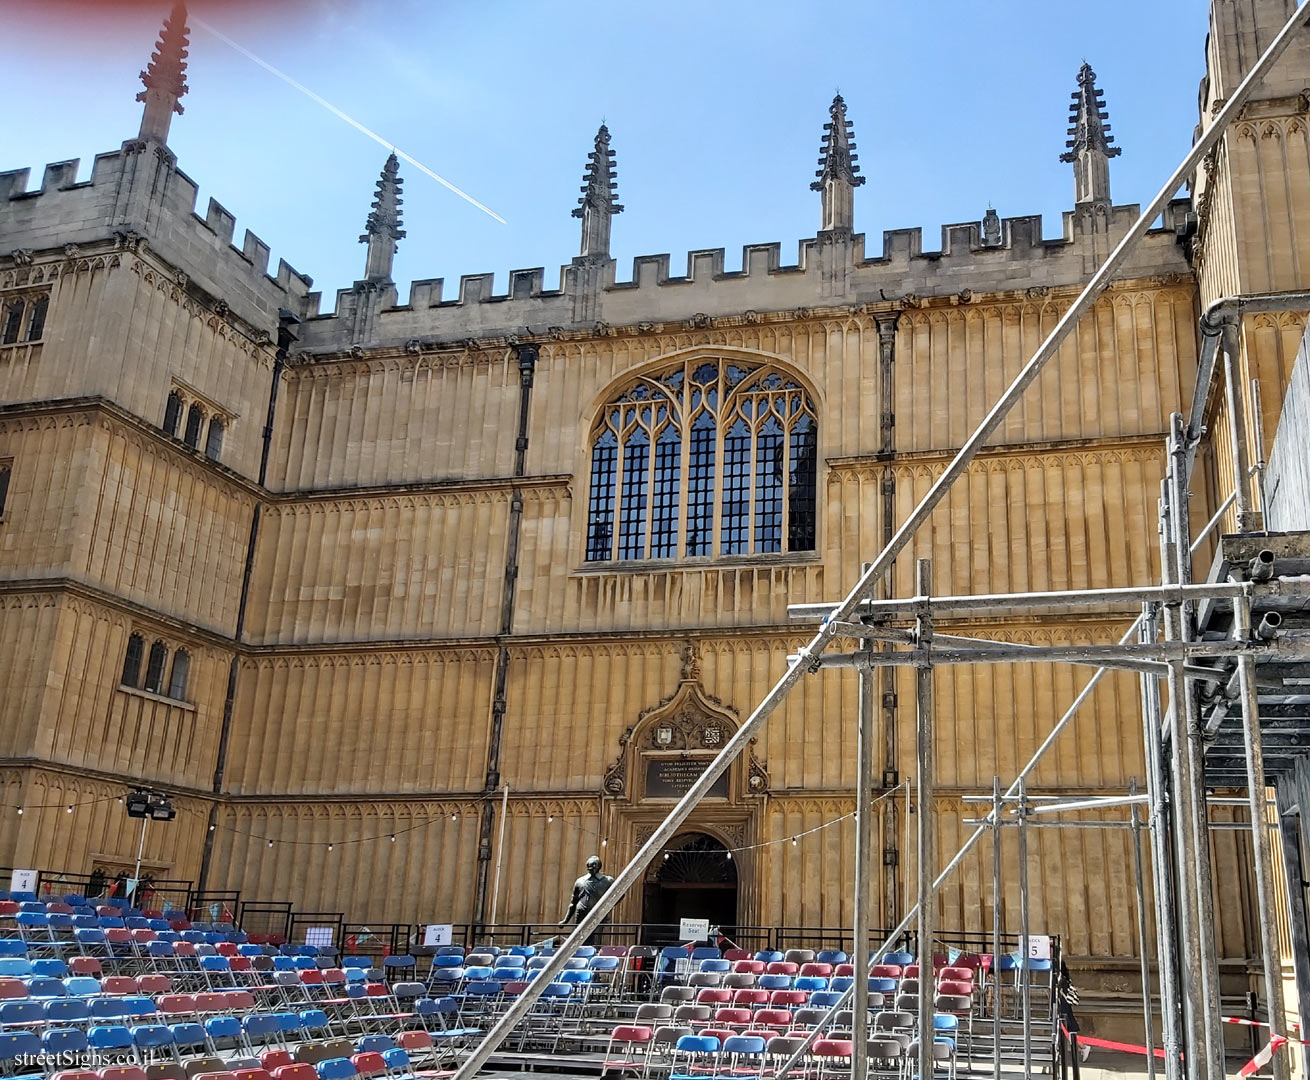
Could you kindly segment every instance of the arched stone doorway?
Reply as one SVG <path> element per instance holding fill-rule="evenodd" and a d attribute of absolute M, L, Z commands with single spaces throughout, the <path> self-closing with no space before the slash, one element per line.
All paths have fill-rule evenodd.
<path fill-rule="evenodd" d="M 707 919 L 712 927 L 720 927 L 728 937 L 734 936 L 738 914 L 738 875 L 736 861 L 728 857 L 728 849 L 721 841 L 707 834 L 697 832 L 677 836 L 651 866 L 645 878 L 642 917 L 644 941 L 651 944 L 678 944 L 678 922 L 684 918 Z"/>

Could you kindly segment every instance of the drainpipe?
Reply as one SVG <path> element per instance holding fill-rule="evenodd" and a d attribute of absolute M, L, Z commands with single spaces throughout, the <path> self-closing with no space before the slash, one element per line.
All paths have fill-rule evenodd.
<path fill-rule="evenodd" d="M 240 658 L 238 649 L 244 630 L 263 504 L 257 499 L 253 509 L 234 635 L 234 651 L 230 662 L 218 751 L 211 790 L 216 796 L 221 795 L 229 750 Z M 289 350 L 299 336 L 299 318 L 286 309 L 280 309 L 278 332 L 265 425 L 263 430 L 261 456 L 257 481 L 262 490 L 266 482 L 279 388 Z M 206 888 L 212 861 L 214 836 L 220 802 L 216 799 L 211 803 L 197 883 L 198 891 L 203 892 Z"/>
<path fill-rule="evenodd" d="M 509 660 L 508 637 L 512 632 L 523 508 L 523 490 L 516 484 L 512 490 L 508 528 L 507 548 L 497 649 L 487 767 L 484 784 L 484 798 L 480 820 L 473 914 L 476 934 L 480 932 L 485 922 L 495 811 L 495 802 L 490 797 L 501 784 L 499 765 L 507 700 L 506 693 Z M 514 345 L 520 373 L 519 414 L 513 474 L 516 479 L 526 475 L 526 458 L 531 395 L 539 352 L 535 344 Z"/>
<path fill-rule="evenodd" d="M 874 314 L 878 330 L 880 381 L 880 429 L 879 456 L 883 461 L 881 480 L 882 547 L 886 548 L 892 540 L 895 524 L 895 478 L 891 460 L 894 453 L 894 382 L 895 334 L 900 315 L 899 310 Z M 898 787 L 896 668 L 885 666 L 879 674 L 882 715 L 882 793 Z M 883 909 L 884 925 L 893 925 L 898 919 L 898 865 L 899 861 L 897 807 L 894 799 L 885 799 L 882 814 Z M 881 597 L 891 599 L 894 591 L 892 575 L 882 577 Z M 892 644 L 883 644 L 880 650 L 890 652 Z"/>

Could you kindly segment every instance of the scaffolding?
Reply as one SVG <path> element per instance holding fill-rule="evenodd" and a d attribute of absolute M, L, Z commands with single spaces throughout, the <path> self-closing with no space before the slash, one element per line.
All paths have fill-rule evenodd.
<path fill-rule="evenodd" d="M 1159 523 L 1161 583 L 1121 589 L 934 597 L 928 560 L 916 564 L 916 595 L 907 599 L 874 600 L 879 581 L 1120 270 L 1134 247 L 1219 140 L 1262 79 L 1310 18 L 1310 0 L 1299 5 L 1164 185 L 917 505 L 841 602 L 790 606 L 790 618 L 818 624 L 813 639 L 789 659 L 787 670 L 526 988 L 462 1061 L 453 1080 L 471 1080 L 630 888 L 795 685 L 825 668 L 854 668 L 858 673 L 857 820 L 853 923 L 856 963 L 862 962 L 872 928 L 873 830 L 876 671 L 904 665 L 916 669 L 917 787 L 919 807 L 931 807 L 934 783 L 932 673 L 936 665 L 1058 662 L 1092 667 L 1092 676 L 1008 788 L 995 779 L 988 813 L 938 874 L 936 815 L 917 814 L 917 901 L 867 960 L 871 968 L 916 922 L 921 951 L 931 956 L 936 891 L 989 832 L 998 863 L 1002 829 L 1014 826 L 1019 838 L 1021 939 L 1028 939 L 1027 836 L 1033 826 L 1129 828 L 1133 831 L 1145 1026 L 1154 1047 L 1141 834 L 1149 833 L 1165 1072 L 1168 1080 L 1220 1080 L 1224 1075 L 1222 1012 L 1209 848 L 1208 781 L 1245 788 L 1254 869 L 1265 997 L 1272 1031 L 1286 1032 L 1273 884 L 1271 822 L 1298 813 L 1310 821 L 1310 771 L 1283 766 L 1301 754 L 1290 740 L 1265 753 L 1265 716 L 1277 723 L 1290 677 L 1310 675 L 1310 636 L 1283 626 L 1285 614 L 1310 607 L 1310 533 L 1270 547 L 1255 530 L 1262 463 L 1249 464 L 1242 386 L 1237 378 L 1241 317 L 1258 312 L 1310 309 L 1310 291 L 1226 298 L 1211 305 L 1202 318 L 1197 382 L 1189 413 L 1171 416 Z M 1147 770 L 1144 793 L 1132 786 L 1123 797 L 1040 802 L 1026 790 L 1032 772 L 1111 669 L 1139 673 Z M 1032 613 L 1070 607 L 1139 613 L 1117 645 L 1031 646 L 934 633 L 934 618 L 964 613 Z M 1222 356 L 1234 470 L 1232 491 L 1197 538 L 1189 535 L 1190 486 L 1206 408 Z M 786 1076 L 842 1009 L 867 1018 L 868 980 L 857 978 L 777 1073 Z M 1202 583 L 1194 582 L 1192 556 L 1235 504 L 1239 535 L 1221 538 L 1215 567 Z M 1042 821 L 1043 815 L 1113 806 L 1128 807 L 1128 821 Z M 1033 1072 L 1029 966 L 1021 961 L 1024 1076 Z M 867 1024 L 853 1023 L 852 1076 L 864 1078 L 868 1069 Z M 933 1039 L 919 1038 L 918 1077 L 933 1076 Z M 1310 1009 L 1310 958 L 1303 956 L 1296 969 L 1303 1009 Z M 933 997 L 919 994 L 919 1031 L 932 1032 Z M 1272 818 L 1265 788 L 1275 762 L 1277 801 Z M 999 1008 L 994 1043 L 994 1075 L 1001 1077 Z M 1274 1057 L 1275 1078 L 1287 1080 L 1286 1058 Z M 1002 930 L 997 904 L 993 929 L 997 954 Z M 1305 953 L 1304 903 L 1296 932 Z M 837 641 L 854 643 L 850 652 L 828 651 Z"/>

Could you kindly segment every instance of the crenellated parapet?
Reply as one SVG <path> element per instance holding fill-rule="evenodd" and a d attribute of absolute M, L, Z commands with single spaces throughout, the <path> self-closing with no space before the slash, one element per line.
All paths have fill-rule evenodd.
<path fill-rule="evenodd" d="M 232 214 L 211 198 L 203 216 L 197 212 L 198 186 L 178 168 L 171 152 L 159 142 L 132 140 L 117 151 L 95 156 L 90 179 L 78 181 L 79 158 L 46 165 L 39 187 L 29 188 L 31 169 L 0 172 L 0 255 L 93 245 L 128 232 L 142 239 L 154 252 L 253 326 L 275 332 L 280 308 L 299 315 L 305 312 L 313 281 L 281 259 L 270 275 L 270 246 L 247 229 L 239 247 L 234 242 L 236 222 Z"/>
<path fill-rule="evenodd" d="M 560 270 L 557 287 L 547 287 L 544 267 L 511 271 L 507 288 L 498 290 L 493 274 L 464 275 L 449 292 L 443 279 L 415 280 L 403 305 L 390 284 L 383 285 L 362 336 L 358 316 L 363 299 L 358 287 L 338 291 L 335 312 L 318 312 L 319 294 L 310 294 L 301 345 L 308 354 L 409 345 L 432 347 L 480 339 L 510 340 L 527 335 L 608 334 L 613 327 L 704 320 L 751 313 L 795 312 L 910 298 L 952 297 L 962 293 L 1003 293 L 1084 283 L 1104 257 L 1106 234 L 1093 234 L 1075 210 L 1064 213 L 1062 236 L 1046 239 L 1039 214 L 942 226 L 938 250 L 926 250 L 920 228 L 884 231 L 879 252 L 868 253 L 863 233 L 846 238 L 825 234 L 800 242 L 795 263 L 785 263 L 779 242 L 744 246 L 739 268 L 729 269 L 725 248 L 689 251 L 684 266 L 675 267 L 669 254 L 638 256 L 628 279 L 619 280 L 617 262 L 608 259 L 598 268 L 570 264 Z M 1159 227 L 1149 232 L 1123 271 L 1125 279 L 1191 273 L 1175 232 L 1191 204 L 1185 199 L 1172 202 Z M 1138 217 L 1138 206 L 1111 207 L 1108 242 L 1118 241 Z"/>

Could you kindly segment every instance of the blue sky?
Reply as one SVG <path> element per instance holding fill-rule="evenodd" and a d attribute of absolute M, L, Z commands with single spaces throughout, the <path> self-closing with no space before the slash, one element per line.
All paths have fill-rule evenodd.
<path fill-rule="evenodd" d="M 635 255 L 671 251 L 675 273 L 688 249 L 725 246 L 729 269 L 739 264 L 742 244 L 781 240 L 787 261 L 818 224 L 819 196 L 810 192 L 827 105 L 838 88 L 847 99 L 866 183 L 856 194 L 856 224 L 877 251 L 883 229 L 922 226 L 925 249 L 937 248 L 941 224 L 980 218 L 990 201 L 1002 215 L 1043 213 L 1047 235 L 1059 235 L 1059 213 L 1072 203 L 1072 171 L 1059 161 L 1077 68 L 1085 58 L 1096 68 L 1122 155 L 1112 163 L 1112 190 L 1117 202 L 1146 202 L 1191 144 L 1207 22 L 1207 0 L 1097 1 L 1035 0 L 827 3 L 668 0 L 660 4 L 502 0 L 320 0 L 244 7 L 195 0 L 191 10 L 500 213 L 504 226 L 404 164 L 406 229 L 395 267 L 403 298 L 409 279 L 495 272 L 500 290 L 510 269 L 545 265 L 548 287 L 578 247 L 575 207 L 587 153 L 602 117 L 612 130 L 623 213 L 615 220 L 613 250 L 625 279 Z M 249 227 L 325 291 L 324 304 L 363 272 L 364 248 L 358 241 L 386 150 L 205 32 L 193 27 L 186 113 L 174 120 L 170 144 L 201 191 L 200 212 L 212 195 L 237 216 L 237 238 Z M 30 166 L 37 185 L 44 162 L 80 156 L 85 177 L 92 157 L 135 135 L 141 109 L 133 98 L 167 4 L 79 8 L 0 0 L 6 30 L 9 85 L 26 91 L 0 124 L 0 170 Z"/>

